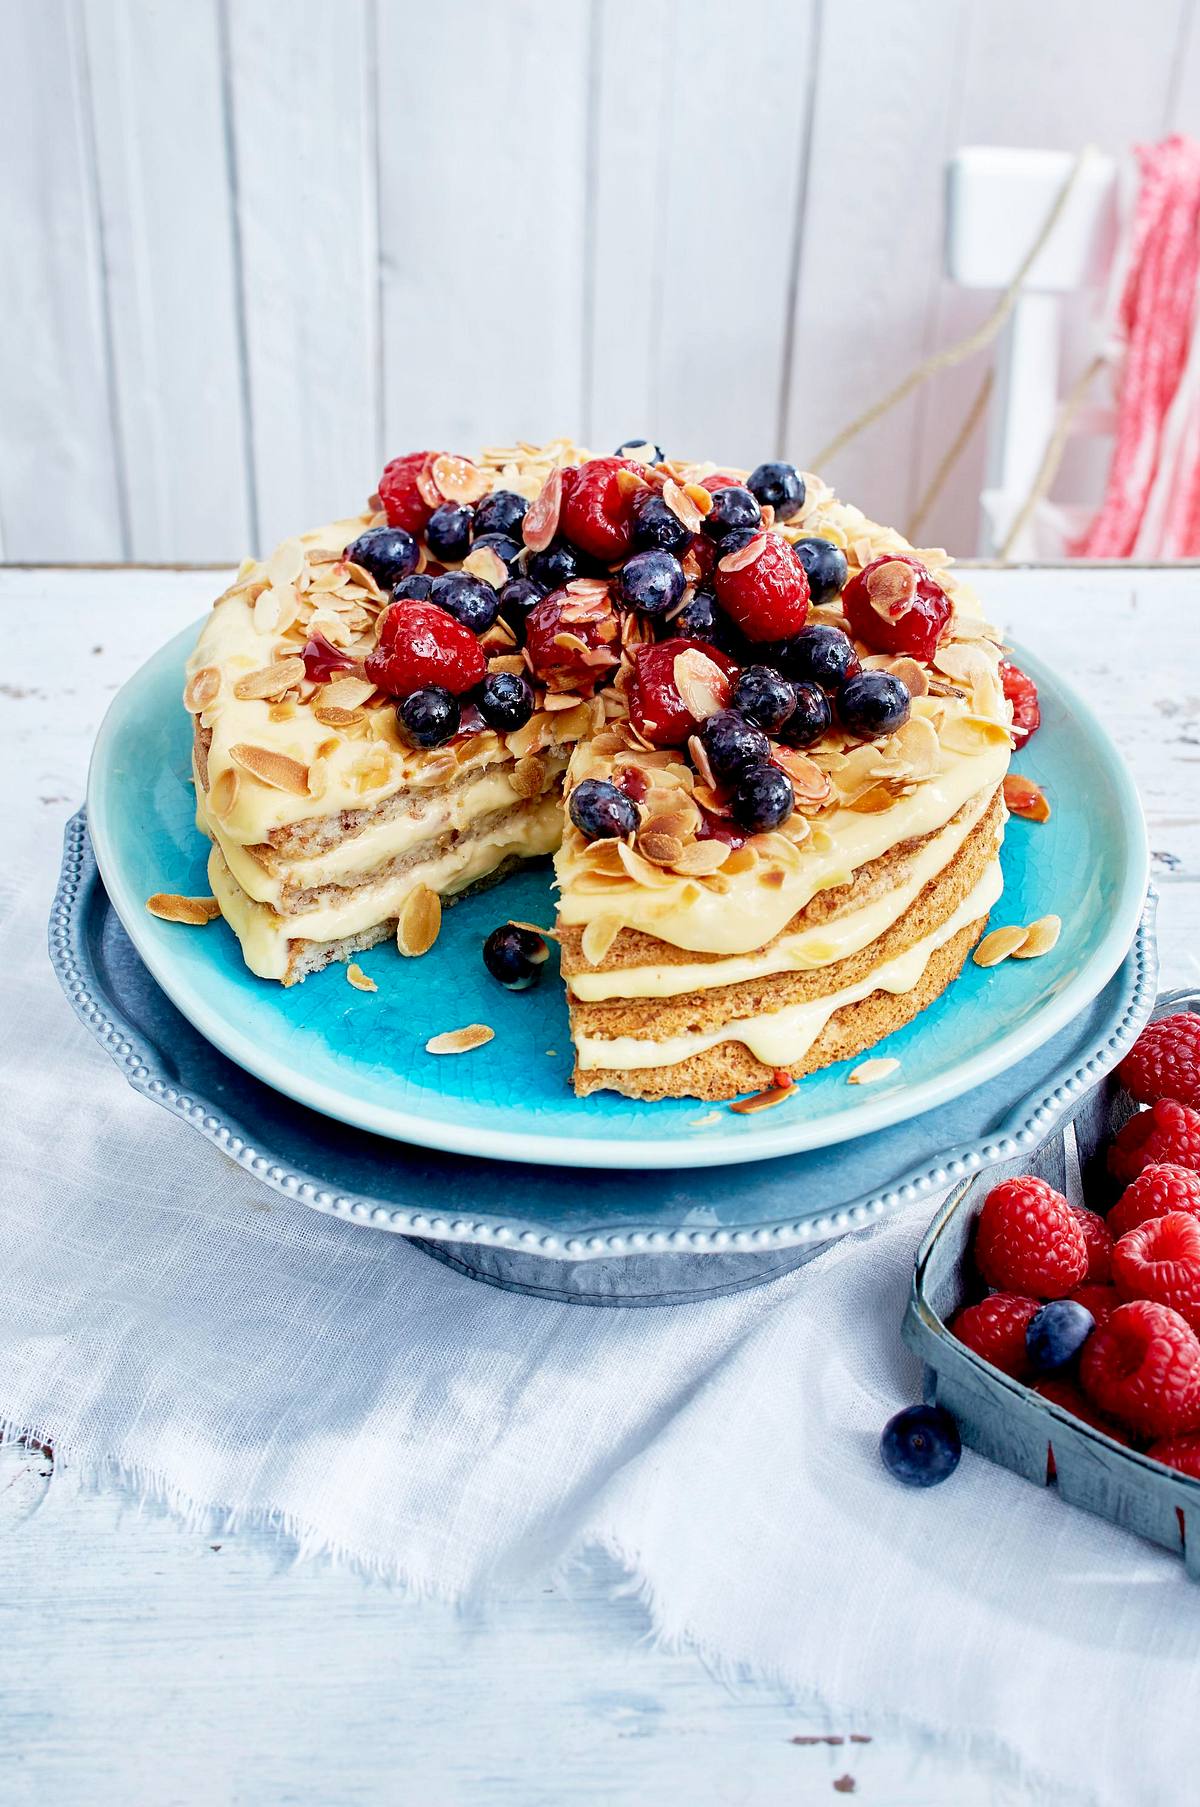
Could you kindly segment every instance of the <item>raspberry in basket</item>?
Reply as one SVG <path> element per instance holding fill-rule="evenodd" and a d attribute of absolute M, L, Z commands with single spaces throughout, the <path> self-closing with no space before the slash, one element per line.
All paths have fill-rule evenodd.
<path fill-rule="evenodd" d="M 958 1312 L 949 1325 L 951 1332 L 965 1345 L 1001 1371 L 1017 1379 L 1024 1379 L 1031 1369 L 1026 1343 L 1026 1327 L 1040 1309 L 1041 1301 L 1012 1293 L 998 1292 Z"/>
<path fill-rule="evenodd" d="M 1113 1248 L 1112 1267 L 1114 1284 L 1125 1299 L 1152 1299 L 1174 1308 L 1195 1329 L 1200 1328 L 1200 1220 L 1188 1213 L 1176 1212 L 1151 1218 L 1122 1237 Z"/>
<path fill-rule="evenodd" d="M 1126 1189 L 1117 1203 L 1108 1214 L 1107 1224 L 1113 1238 L 1118 1239 L 1147 1220 L 1174 1211 L 1190 1212 L 1200 1219 L 1200 1173 L 1170 1162 L 1146 1166 L 1138 1176 Z"/>
<path fill-rule="evenodd" d="M 1200 1435 L 1193 1434 L 1161 1439 L 1150 1446 L 1146 1453 L 1150 1458 L 1187 1475 L 1200 1479 Z"/>
<path fill-rule="evenodd" d="M 1101 1431 L 1121 1443 L 1128 1444 L 1130 1440 L 1125 1431 L 1110 1418 L 1101 1412 L 1084 1396 L 1075 1382 L 1069 1376 L 1047 1375 L 1035 1384 L 1034 1391 L 1047 1400 L 1072 1414 L 1086 1424 Z"/>
<path fill-rule="evenodd" d="M 1162 1099 L 1129 1120 L 1118 1133 L 1109 1149 L 1108 1164 L 1110 1173 L 1120 1181 L 1131 1181 L 1147 1166 L 1153 1163 L 1173 1163 L 1194 1170 L 1200 1170 L 1200 1113 L 1177 1101 Z"/>
<path fill-rule="evenodd" d="M 1109 1281 L 1111 1256 L 1113 1244 L 1113 1234 L 1103 1218 L 1096 1213 L 1082 1206 L 1071 1206 L 1072 1211 L 1082 1230 L 1087 1250 L 1088 1264 L 1085 1279 L 1089 1282 L 1103 1283 Z"/>
<path fill-rule="evenodd" d="M 1123 1304 L 1089 1338 L 1080 1361 L 1080 1380 L 1084 1393 L 1098 1407 L 1144 1437 L 1168 1437 L 1200 1428 L 1200 1340 L 1178 1312 L 1159 1302 L 1140 1300 Z"/>
<path fill-rule="evenodd" d="M 1151 1103 L 1164 1098 L 1176 1100 L 1196 1110 L 1200 1110 L 1200 1012 L 1182 1012 L 1151 1023 L 1143 1031 L 1118 1068 L 1119 1081 L 1138 1102 Z"/>
<path fill-rule="evenodd" d="M 1003 1181 L 987 1194 L 976 1229 L 975 1258 L 980 1275 L 993 1287 L 1045 1299 L 1065 1297 L 1084 1280 L 1088 1269 L 1088 1250 L 1083 1228 L 1066 1199 L 1041 1178 L 1025 1175 Z"/>
<path fill-rule="evenodd" d="M 1068 1296 L 1071 1300 L 1084 1306 L 1092 1315 L 1097 1326 L 1103 1324 L 1122 1301 L 1121 1296 L 1113 1285 L 1086 1281 Z"/>

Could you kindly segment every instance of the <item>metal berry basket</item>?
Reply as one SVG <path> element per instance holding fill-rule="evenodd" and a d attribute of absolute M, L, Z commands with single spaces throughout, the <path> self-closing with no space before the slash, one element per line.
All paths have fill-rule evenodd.
<path fill-rule="evenodd" d="M 1188 1575 L 1200 1581 L 1200 1480 L 1176 1474 L 1123 1445 L 995 1369 L 951 1335 L 946 1324 L 969 1296 L 967 1254 L 974 1222 L 990 1189 L 1002 1180 L 1029 1171 L 1041 1176 L 1073 1202 L 1105 1208 L 1115 1197 L 1104 1166 L 1107 1143 L 1136 1108 L 1111 1073 L 1083 1095 L 1067 1122 L 1032 1155 L 1021 1154 L 962 1185 L 945 1203 L 920 1245 L 902 1333 L 905 1341 L 925 1362 L 925 1399 L 943 1405 L 956 1419 L 964 1444 L 1039 1485 L 1055 1484 L 1064 1499 L 1184 1557 Z M 1200 1012 L 1200 990 L 1184 989 L 1161 995 L 1150 1020 L 1184 1010 Z"/>

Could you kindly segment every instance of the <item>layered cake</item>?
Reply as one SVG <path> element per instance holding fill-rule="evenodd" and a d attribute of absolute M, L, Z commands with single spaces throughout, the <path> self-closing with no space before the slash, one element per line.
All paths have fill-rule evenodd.
<path fill-rule="evenodd" d="M 566 442 L 493 449 L 477 461 L 424 451 L 390 462 L 366 513 L 286 542 L 264 562 L 248 562 L 216 604 L 189 664 L 185 701 L 193 716 L 197 823 L 211 841 L 211 890 L 255 974 L 287 985 L 393 935 L 402 954 L 434 957 L 442 903 L 526 860 L 555 852 L 558 937 L 576 1055 L 575 1090 L 722 1100 L 775 1087 L 869 1048 L 931 1003 L 958 974 L 999 895 L 1004 780 L 1013 744 L 1011 686 L 996 635 L 941 551 L 918 551 L 791 465 L 772 461 L 750 473 L 674 460 L 641 443 L 597 459 Z M 529 926 L 493 935 L 488 965 L 505 983 L 525 984 L 544 950 Z"/>

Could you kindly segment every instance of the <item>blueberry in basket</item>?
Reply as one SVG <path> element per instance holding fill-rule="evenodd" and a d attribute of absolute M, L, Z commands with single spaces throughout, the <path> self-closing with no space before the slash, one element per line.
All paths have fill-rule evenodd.
<path fill-rule="evenodd" d="M 1084 1305 L 1070 1299 L 1055 1299 L 1042 1306 L 1028 1323 L 1025 1333 L 1026 1348 L 1033 1367 L 1038 1373 L 1056 1373 L 1068 1368 L 1077 1358 L 1095 1327 L 1095 1317 Z"/>

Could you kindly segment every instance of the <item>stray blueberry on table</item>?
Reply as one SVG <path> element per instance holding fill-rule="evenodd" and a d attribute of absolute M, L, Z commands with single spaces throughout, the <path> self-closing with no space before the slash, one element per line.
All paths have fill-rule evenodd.
<path fill-rule="evenodd" d="M 761 510 L 758 502 L 750 490 L 739 485 L 728 485 L 714 491 L 712 509 L 704 519 L 702 529 L 706 536 L 722 544 L 723 551 L 733 550 L 733 543 L 724 544 L 737 530 L 746 530 L 752 535 L 761 530 Z"/>
<path fill-rule="evenodd" d="M 770 755 L 770 743 L 761 728 L 734 709 L 726 709 L 713 714 L 700 724 L 699 735 L 713 775 L 719 781 L 731 781 L 752 763 L 768 760 Z"/>
<path fill-rule="evenodd" d="M 434 580 L 431 601 L 476 635 L 481 634 L 493 625 L 499 611 L 499 595 L 489 584 L 467 572 L 458 571 L 440 575 Z"/>
<path fill-rule="evenodd" d="M 946 1480 L 958 1466 L 961 1456 L 961 1440 L 957 1425 L 949 1412 L 937 1405 L 916 1405 L 904 1409 L 890 1419 L 881 1436 L 880 1453 L 884 1465 L 895 1478 L 906 1485 L 928 1487 Z"/>
<path fill-rule="evenodd" d="M 498 733 L 513 732 L 525 726 L 534 711 L 534 692 L 527 678 L 520 673 L 492 672 L 483 680 L 478 697 L 478 707 L 486 724 Z"/>
<path fill-rule="evenodd" d="M 815 605 L 830 603 L 839 595 L 847 580 L 848 566 L 844 553 L 834 542 L 815 536 L 801 539 L 794 543 L 793 551 L 808 576 L 811 602 Z"/>
<path fill-rule="evenodd" d="M 546 594 L 540 585 L 527 578 L 512 578 L 501 587 L 499 594 L 500 613 L 512 628 L 520 641 L 524 639 L 525 623 L 528 616 Z"/>
<path fill-rule="evenodd" d="M 735 685 L 730 699 L 732 708 L 769 734 L 777 734 L 797 706 L 793 686 L 776 669 L 763 665 L 751 665 L 742 671 Z"/>
<path fill-rule="evenodd" d="M 748 478 L 746 486 L 762 505 L 773 507 L 776 521 L 785 521 L 791 518 L 804 506 L 806 491 L 804 479 L 794 465 L 780 461 L 770 461 L 758 465 Z"/>
<path fill-rule="evenodd" d="M 387 590 L 414 571 L 419 560 L 419 548 L 413 536 L 402 528 L 380 526 L 366 530 L 345 548 L 345 557 L 368 572 L 382 589 Z"/>
<path fill-rule="evenodd" d="M 549 950 L 544 938 L 531 929 L 509 922 L 493 930 L 483 942 L 483 959 L 488 972 L 501 984 L 511 991 L 524 991 L 537 983 L 548 957 Z"/>
<path fill-rule="evenodd" d="M 838 691 L 844 683 L 860 672 L 860 662 L 852 641 L 841 629 L 829 625 L 815 624 L 804 629 L 779 649 L 781 667 L 792 678 L 817 684 L 827 691 Z"/>
<path fill-rule="evenodd" d="M 789 819 L 794 810 L 795 795 L 791 777 L 769 759 L 743 767 L 737 782 L 732 801 L 733 817 L 738 826 L 752 833 L 765 833 L 780 826 Z"/>
<path fill-rule="evenodd" d="M 650 619 L 662 619 L 681 601 L 685 586 L 684 572 L 679 561 L 671 552 L 655 549 L 636 553 L 626 561 L 618 577 L 618 595 L 622 603 Z"/>
<path fill-rule="evenodd" d="M 402 579 L 392 588 L 392 600 L 397 601 L 428 601 L 432 595 L 434 579 L 430 574 L 413 574 Z"/>
<path fill-rule="evenodd" d="M 656 464 L 664 462 L 664 453 L 658 445 L 645 439 L 631 439 L 623 442 L 616 450 L 614 456 L 637 462 Z"/>
<path fill-rule="evenodd" d="M 459 562 L 466 557 L 471 547 L 473 510 L 468 506 L 445 503 L 434 510 L 426 524 L 425 535 L 427 547 L 436 559 L 445 563 Z"/>
<path fill-rule="evenodd" d="M 604 839 L 623 839 L 637 832 L 641 816 L 636 805 L 625 793 L 606 780 L 584 779 L 570 793 L 569 812 L 572 822 L 589 841 Z"/>
<path fill-rule="evenodd" d="M 499 534 L 519 541 L 521 534 L 521 526 L 529 505 L 527 499 L 513 491 L 499 490 L 484 496 L 477 504 L 475 510 L 475 530 L 477 534 Z"/>
<path fill-rule="evenodd" d="M 832 724 L 832 712 L 828 697 L 819 685 L 801 680 L 792 685 L 794 708 L 778 731 L 778 738 L 786 744 L 795 747 L 806 747 L 819 740 Z"/>
<path fill-rule="evenodd" d="M 1042 1306 L 1026 1326 L 1025 1339 L 1027 1352 L 1036 1371 L 1049 1374 L 1067 1367 L 1076 1359 L 1096 1325 L 1093 1313 L 1080 1303 L 1066 1298 L 1053 1300 Z"/>
<path fill-rule="evenodd" d="M 426 748 L 442 745 L 458 732 L 461 721 L 461 710 L 458 700 L 449 691 L 438 685 L 430 685 L 412 692 L 397 707 L 397 719 L 403 735 L 413 745 Z"/>
<path fill-rule="evenodd" d="M 890 673 L 871 670 L 853 677 L 842 688 L 837 698 L 838 715 L 844 726 L 852 733 L 864 739 L 874 739 L 889 735 L 899 729 L 909 718 L 911 706 L 910 693 L 900 679 Z"/>
<path fill-rule="evenodd" d="M 636 550 L 660 549 L 680 555 L 687 550 L 692 538 L 691 531 L 671 510 L 658 492 L 648 489 L 634 516 L 632 531 L 632 544 Z"/>

